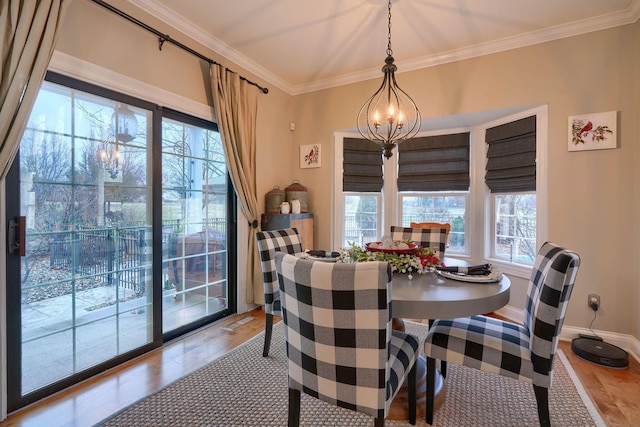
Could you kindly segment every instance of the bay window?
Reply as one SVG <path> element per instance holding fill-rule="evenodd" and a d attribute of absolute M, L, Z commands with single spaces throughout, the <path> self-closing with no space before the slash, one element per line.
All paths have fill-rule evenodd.
<path fill-rule="evenodd" d="M 514 109 L 458 116 L 453 121 L 461 126 L 453 128 L 437 127 L 438 118 L 428 122 L 427 127 L 431 130 L 397 146 L 392 157 L 383 161 L 381 149 L 377 145 L 348 133 L 335 133 L 335 146 L 333 248 L 338 249 L 352 243 L 362 245 L 367 242 L 380 240 L 389 230 L 391 225 L 409 226 L 411 222 L 436 222 L 452 224 L 446 256 L 465 259 L 471 262 L 493 262 L 505 272 L 527 279 L 538 248 L 547 238 L 546 152 L 547 110 L 543 107 Z"/>

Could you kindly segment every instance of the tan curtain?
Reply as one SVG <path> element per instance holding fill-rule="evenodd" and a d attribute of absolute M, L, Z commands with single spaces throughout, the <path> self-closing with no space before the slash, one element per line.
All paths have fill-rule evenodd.
<path fill-rule="evenodd" d="M 256 238 L 255 233 L 259 225 L 258 216 L 257 190 L 256 179 L 256 135 L 257 101 L 260 92 L 257 87 L 240 78 L 238 74 L 230 72 L 223 66 L 215 64 L 211 66 L 211 81 L 212 95 L 217 122 L 223 145 L 230 175 L 240 201 L 240 207 L 250 226 L 249 235 L 246 243 L 247 247 L 247 278 L 246 303 L 264 304 L 264 294 L 261 279 L 261 272 L 256 247 Z"/>
<path fill-rule="evenodd" d="M 9 166 L 15 157 L 23 130 L 47 69 L 65 13 L 72 0 L 0 0 L 0 55 L 2 67 L 0 71 L 0 176 L 5 176 Z"/>

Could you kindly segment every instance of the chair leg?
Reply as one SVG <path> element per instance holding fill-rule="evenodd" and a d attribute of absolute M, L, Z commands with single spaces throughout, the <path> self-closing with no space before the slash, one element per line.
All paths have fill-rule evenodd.
<path fill-rule="evenodd" d="M 432 358 L 427 357 L 426 368 L 427 372 L 426 391 L 426 416 L 425 420 L 427 424 L 432 425 L 434 416 L 435 390 L 435 382 L 436 360 Z"/>
<path fill-rule="evenodd" d="M 273 318 L 273 314 L 265 314 L 266 323 L 265 324 L 265 334 L 264 338 L 263 357 L 267 357 L 269 353 L 270 346 L 272 334 Z"/>
<path fill-rule="evenodd" d="M 374 423 L 374 427 L 384 427 L 385 425 L 385 419 L 383 418 L 375 418 Z"/>
<path fill-rule="evenodd" d="M 447 377 L 446 376 L 446 371 L 447 365 L 446 361 L 442 360 L 440 364 L 440 371 L 443 378 Z M 430 328 L 434 325 L 432 324 L 436 321 L 434 319 L 430 319 L 428 320 L 429 328 Z"/>
<path fill-rule="evenodd" d="M 288 423 L 288 427 L 298 427 L 300 419 L 300 408 L 301 394 L 300 390 L 289 388 L 289 400 Z"/>
<path fill-rule="evenodd" d="M 412 426 L 416 424 L 416 400 L 417 398 L 416 393 L 416 380 L 417 362 L 414 364 L 409 372 L 408 379 L 409 418 L 409 422 Z"/>
<path fill-rule="evenodd" d="M 548 400 L 548 390 L 547 388 L 534 385 L 534 391 L 537 403 L 538 410 L 538 414 L 541 427 L 551 427 Z"/>

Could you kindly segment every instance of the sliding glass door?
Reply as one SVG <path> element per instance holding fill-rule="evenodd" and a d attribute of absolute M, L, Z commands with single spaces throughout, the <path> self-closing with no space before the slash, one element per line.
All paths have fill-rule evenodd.
<path fill-rule="evenodd" d="M 226 273 L 227 259 L 228 185 L 225 158 L 219 134 L 211 124 L 173 112 L 165 111 L 162 123 L 162 202 L 164 287 L 163 296 L 163 333 L 178 330 L 200 319 L 205 318 L 228 308 L 228 294 Z"/>
<path fill-rule="evenodd" d="M 232 194 L 219 135 L 215 124 L 52 73 L 41 89 L 21 141 L 20 150 L 6 181 L 7 194 L 6 209 L 10 242 L 7 258 L 7 371 L 9 412 L 158 346 L 169 339 L 231 313 L 235 294 L 226 274 L 232 261 L 226 254 L 235 229 L 229 228 Z"/>
<path fill-rule="evenodd" d="M 16 204 L 9 203 L 17 212 L 8 218 L 21 218 L 25 227 L 25 255 L 20 258 L 19 281 L 9 282 L 8 305 L 13 319 L 19 319 L 19 323 L 8 322 L 10 337 L 8 359 L 9 368 L 8 377 L 13 403 L 52 384 L 153 341 L 152 283 L 151 262 L 153 253 L 152 234 L 150 110 L 47 82 L 41 89 L 22 139 L 13 173 L 18 181 Z"/>

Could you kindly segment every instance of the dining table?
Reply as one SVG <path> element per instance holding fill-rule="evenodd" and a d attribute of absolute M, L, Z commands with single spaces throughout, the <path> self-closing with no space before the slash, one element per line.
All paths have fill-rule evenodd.
<path fill-rule="evenodd" d="M 457 318 L 490 313 L 508 304 L 510 296 L 510 279 L 503 273 L 498 281 L 487 283 L 474 281 L 461 275 L 455 279 L 450 275 L 445 276 L 435 270 L 420 274 L 394 273 L 392 280 L 392 315 L 394 319 L 394 328 L 404 330 L 404 320 L 416 321 Z M 417 416 L 424 418 L 426 391 L 426 360 L 424 356 L 420 356 L 417 363 Z M 394 400 L 387 419 L 408 419 L 407 405 L 408 393 L 404 386 Z M 442 375 L 436 371 L 435 410 L 443 404 L 446 389 Z M 468 266 L 469 262 L 445 258 L 444 263 L 448 266 Z"/>

